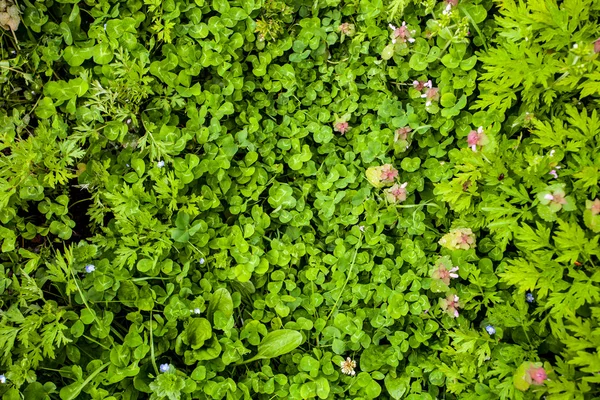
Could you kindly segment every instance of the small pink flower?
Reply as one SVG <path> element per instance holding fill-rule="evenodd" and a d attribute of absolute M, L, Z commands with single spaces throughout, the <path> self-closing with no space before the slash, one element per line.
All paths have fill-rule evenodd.
<path fill-rule="evenodd" d="M 474 237 L 471 233 L 467 232 L 463 232 L 462 234 L 461 232 L 460 238 L 458 241 L 459 245 L 470 248 L 474 243 L 475 241 Z"/>
<path fill-rule="evenodd" d="M 456 295 L 450 294 L 445 298 L 447 299 L 442 299 L 440 303 L 443 310 L 447 312 L 451 317 L 456 318 L 459 316 L 458 308 L 460 307 L 459 304 L 459 297 Z"/>
<path fill-rule="evenodd" d="M 344 121 L 342 121 L 334 124 L 334 130 L 341 133 L 342 135 L 346 133 L 350 128 L 349 123 Z"/>
<path fill-rule="evenodd" d="M 407 187 L 407 182 L 400 185 L 395 184 L 391 187 L 385 191 L 386 198 L 390 203 L 394 203 L 401 202 L 406 200 L 407 194 L 406 185 Z"/>
<path fill-rule="evenodd" d="M 552 170 L 548 173 L 551 175 L 556 179 L 558 179 L 558 175 L 555 169 Z"/>
<path fill-rule="evenodd" d="M 543 385 L 545 380 L 548 380 L 547 375 L 543 367 L 536 367 L 532 365 L 527 372 L 532 381 L 532 384 L 537 385 Z"/>
<path fill-rule="evenodd" d="M 588 206 L 587 207 L 591 212 L 593 216 L 600 214 L 600 201 L 599 199 L 595 199 L 593 202 L 589 202 Z"/>
<path fill-rule="evenodd" d="M 355 31 L 355 25 L 347 22 L 343 23 L 338 26 L 338 31 L 347 36 L 351 36 L 354 35 Z"/>
<path fill-rule="evenodd" d="M 402 43 L 406 43 L 407 41 L 411 43 L 415 42 L 415 39 L 411 37 L 416 31 L 414 30 L 410 31 L 407 26 L 405 20 L 402 25 L 398 28 L 391 24 L 390 23 L 389 27 L 392 31 L 391 38 L 394 45 L 398 40 Z"/>
<path fill-rule="evenodd" d="M 432 82 L 431 80 L 425 81 L 420 81 L 416 80 L 414 81 L 413 82 L 413 86 L 416 90 L 421 91 L 425 88 L 432 88 Z"/>
<path fill-rule="evenodd" d="M 458 3 L 458 0 L 445 0 L 446 6 L 442 14 L 447 15 L 449 15 L 451 12 L 453 7 L 456 7 Z"/>
<path fill-rule="evenodd" d="M 432 273 L 432 278 L 435 279 L 441 280 L 444 284 L 449 285 L 451 279 L 457 278 L 460 276 L 456 273 L 459 269 L 459 267 L 454 267 L 448 270 L 445 265 L 441 265 Z"/>
<path fill-rule="evenodd" d="M 430 106 L 431 105 L 433 101 L 438 101 L 440 96 L 439 93 L 439 88 L 435 87 L 430 88 L 426 89 L 425 93 L 422 94 L 421 97 L 426 99 L 426 106 Z"/>
<path fill-rule="evenodd" d="M 407 126 L 408 127 L 403 127 L 396 130 L 395 133 L 394 139 L 396 142 L 400 140 L 402 140 L 407 141 L 410 133 L 412 130 L 411 128 Z"/>
<path fill-rule="evenodd" d="M 480 147 L 488 143 L 488 139 L 484 132 L 483 127 L 479 127 L 477 130 L 473 130 L 468 134 L 467 141 L 470 148 L 475 152 L 477 151 L 477 147 L 480 146 Z"/>
<path fill-rule="evenodd" d="M 598 38 L 594 43 L 594 52 L 596 53 L 600 53 L 600 38 Z"/>
<path fill-rule="evenodd" d="M 398 176 L 398 171 L 394 168 L 393 168 L 391 164 L 386 164 L 382 166 L 381 175 L 381 179 L 382 183 L 393 183 L 394 179 Z"/>
<path fill-rule="evenodd" d="M 467 250 L 476 247 L 475 240 L 475 236 L 470 228 L 457 228 L 444 235 L 438 242 L 442 246 L 451 250 L 456 250 L 460 249 Z"/>
<path fill-rule="evenodd" d="M 548 193 L 543 197 L 546 199 L 557 204 L 565 205 L 567 203 L 565 198 L 563 194 L 557 191 L 553 194 Z"/>
<path fill-rule="evenodd" d="M 395 179 L 398 175 L 398 171 L 390 164 L 383 164 L 385 165 L 371 167 L 367 168 L 365 174 L 367 179 L 374 187 L 379 188 L 386 186 L 392 185 Z"/>

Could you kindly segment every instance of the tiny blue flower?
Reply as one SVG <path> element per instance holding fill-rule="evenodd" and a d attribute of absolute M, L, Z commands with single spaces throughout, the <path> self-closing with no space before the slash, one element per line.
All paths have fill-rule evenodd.
<path fill-rule="evenodd" d="M 164 161 L 160 160 L 162 161 L 160 161 L 157 163 L 157 167 L 160 168 L 164 167 L 165 164 Z"/>
<path fill-rule="evenodd" d="M 527 293 L 526 296 L 526 300 L 529 304 L 530 303 L 534 302 L 534 297 L 532 293 Z"/>
<path fill-rule="evenodd" d="M 165 373 L 168 371 L 169 371 L 170 365 L 167 363 L 163 364 L 161 364 L 159 368 L 160 372 Z"/>
<path fill-rule="evenodd" d="M 95 266 L 93 264 L 89 264 L 85 266 L 85 270 L 87 274 L 94 272 L 95 270 Z"/>
<path fill-rule="evenodd" d="M 201 265 L 205 263 L 205 259 L 203 258 L 202 257 L 199 261 L 199 262 Z"/>
<path fill-rule="evenodd" d="M 494 335 L 496 332 L 495 328 L 491 325 L 487 325 L 485 328 L 485 329 L 489 335 Z"/>
<path fill-rule="evenodd" d="M 3 374 L 1 375 L 0 376 L 0 384 L 5 384 L 6 382 L 6 378 L 4 374 Z"/>

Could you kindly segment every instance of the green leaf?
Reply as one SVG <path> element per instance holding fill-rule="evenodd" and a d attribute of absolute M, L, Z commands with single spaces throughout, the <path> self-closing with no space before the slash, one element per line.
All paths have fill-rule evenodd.
<path fill-rule="evenodd" d="M 394 399 L 401 399 L 408 390 L 410 383 L 410 377 L 398 377 L 394 378 L 388 374 L 385 378 L 384 383 L 386 389 L 390 395 Z"/>
<path fill-rule="evenodd" d="M 142 259 L 138 261 L 137 266 L 138 271 L 142 272 L 143 273 L 147 272 L 153 269 L 155 264 L 155 261 L 150 259 Z"/>
<path fill-rule="evenodd" d="M 175 223 L 176 227 L 180 229 L 185 229 L 189 227 L 190 216 L 187 214 L 183 212 L 178 212 L 177 215 Z"/>
<path fill-rule="evenodd" d="M 303 340 L 302 334 L 298 331 L 286 329 L 282 329 L 268 333 L 263 339 L 258 347 L 258 353 L 252 358 L 243 362 L 243 364 L 257 360 L 274 358 L 290 352 L 299 346 Z"/>
<path fill-rule="evenodd" d="M 461 61 L 460 64 L 460 68 L 465 71 L 471 70 L 475 65 L 477 61 L 477 57 L 478 56 L 474 55 L 470 57 Z"/>
<path fill-rule="evenodd" d="M 212 3 L 212 8 L 222 14 L 226 13 L 230 8 L 229 2 L 226 0 L 213 0 Z"/>
<path fill-rule="evenodd" d="M 426 59 L 426 55 L 425 55 L 418 53 L 414 53 L 411 57 L 409 63 L 410 68 L 416 71 L 423 71 L 428 68 L 428 63 Z"/>
<path fill-rule="evenodd" d="M 100 43 L 93 47 L 93 60 L 98 64 L 107 64 L 112 61 L 114 55 L 114 51 L 110 48 L 108 44 L 104 43 Z"/>
<path fill-rule="evenodd" d="M 446 67 L 451 68 L 457 68 L 460 64 L 460 59 L 456 57 L 452 54 L 447 54 L 442 57 L 442 62 Z"/>
<path fill-rule="evenodd" d="M 61 389 L 59 393 L 62 400 L 73 400 L 78 397 L 81 392 L 85 386 L 89 383 L 103 370 L 111 363 L 105 363 L 99 367 L 93 372 L 82 382 L 76 382 L 72 384 L 66 386 Z"/>
<path fill-rule="evenodd" d="M 326 399 L 329 395 L 330 391 L 330 387 L 329 382 L 325 377 L 321 377 L 316 380 L 315 379 L 316 388 L 316 392 L 317 396 L 321 399 Z"/>
<path fill-rule="evenodd" d="M 69 46 L 64 50 L 63 57 L 68 64 L 73 67 L 82 66 L 83 62 L 92 57 L 94 53 L 94 48 L 92 47 L 85 48 L 81 48 L 74 46 Z"/>
<path fill-rule="evenodd" d="M 317 374 L 318 376 L 320 365 L 319 361 L 310 356 L 305 355 L 301 360 L 299 365 L 299 369 L 306 372 L 313 373 L 315 377 Z"/>
<path fill-rule="evenodd" d="M 212 336 L 212 328 L 210 323 L 207 319 L 203 318 L 193 318 L 190 322 L 186 327 L 183 333 L 183 339 L 184 343 L 190 345 L 192 349 L 196 350 L 201 348 L 204 344 L 206 340 L 210 339 Z"/>
<path fill-rule="evenodd" d="M 227 14 L 228 17 L 231 18 L 236 21 L 241 21 L 247 18 L 248 18 L 248 14 L 244 9 L 237 7 L 232 7 Z"/>
<path fill-rule="evenodd" d="M 213 294 L 207 310 L 207 314 L 208 318 L 213 318 L 216 311 L 221 312 L 223 317 L 227 319 L 231 318 L 233 314 L 233 307 L 234 307 L 232 298 L 229 292 L 226 288 L 221 288 L 216 290 Z M 216 325 L 216 317 L 214 321 Z"/>
<path fill-rule="evenodd" d="M 531 367 L 534 364 L 530 362 L 523 362 L 519 367 L 514 374 L 513 379 L 514 387 L 521 391 L 525 391 L 528 390 L 531 384 L 531 378 L 527 372 Z"/>
<path fill-rule="evenodd" d="M 35 113 L 38 118 L 44 119 L 48 119 L 56 114 L 56 108 L 53 103 L 52 99 L 48 97 L 44 97 L 38 104 L 35 110 Z"/>
<path fill-rule="evenodd" d="M 145 164 L 144 160 L 137 158 L 131 160 L 131 166 L 139 177 L 141 178 L 145 171 Z"/>
<path fill-rule="evenodd" d="M 456 98 L 454 94 L 452 93 L 446 93 L 441 96 L 440 104 L 444 107 L 449 108 L 447 107 L 452 107 L 454 106 L 456 102 Z"/>
<path fill-rule="evenodd" d="M 384 48 L 381 54 L 382 59 L 384 60 L 388 60 L 392 58 L 395 52 L 395 47 L 394 45 L 390 43 Z"/>
<path fill-rule="evenodd" d="M 129 348 L 125 347 L 121 345 L 115 345 L 112 349 L 110 353 L 110 359 L 113 365 L 122 368 L 126 368 L 129 364 L 131 354 Z"/>
<path fill-rule="evenodd" d="M 293 196 L 293 190 L 291 186 L 284 183 L 274 182 L 273 186 L 269 190 L 269 196 L 268 201 L 271 206 L 276 209 L 282 208 L 289 209 L 295 207 L 296 203 L 296 200 Z"/>
<path fill-rule="evenodd" d="M 401 168 L 406 171 L 409 172 L 413 172 L 419 169 L 421 162 L 420 158 L 416 157 L 415 158 L 411 158 L 407 157 L 402 160 L 401 164 Z"/>

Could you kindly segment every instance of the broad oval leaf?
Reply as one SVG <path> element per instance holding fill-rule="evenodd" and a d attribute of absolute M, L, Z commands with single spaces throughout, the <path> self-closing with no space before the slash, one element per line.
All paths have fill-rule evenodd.
<path fill-rule="evenodd" d="M 253 359 L 253 360 L 274 358 L 290 352 L 299 346 L 302 342 L 303 338 L 300 332 L 293 330 L 284 329 L 280 330 L 274 331 L 266 335 L 258 347 L 258 354 Z"/>

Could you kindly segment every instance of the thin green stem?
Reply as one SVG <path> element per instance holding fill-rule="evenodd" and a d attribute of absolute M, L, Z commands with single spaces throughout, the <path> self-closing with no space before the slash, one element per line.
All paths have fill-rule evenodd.
<path fill-rule="evenodd" d="M 157 376 L 159 375 L 159 371 L 157 366 L 156 364 L 154 348 L 153 337 L 153 315 L 151 310 L 150 312 L 150 329 L 149 327 L 150 335 L 150 341 L 151 361 L 153 367 Z"/>
<path fill-rule="evenodd" d="M 355 263 L 357 256 L 358 251 L 362 243 L 363 236 L 361 232 L 353 257 L 346 279 L 342 288 L 339 294 L 335 303 L 330 312 L 327 316 L 325 322 L 326 323 L 329 319 L 337 307 L 352 274 Z"/>

